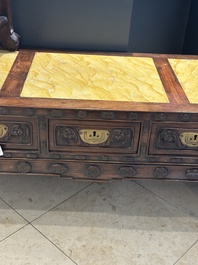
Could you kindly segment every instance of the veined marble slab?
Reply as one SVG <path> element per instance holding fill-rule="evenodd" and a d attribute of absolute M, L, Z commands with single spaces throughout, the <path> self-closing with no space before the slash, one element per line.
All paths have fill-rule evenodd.
<path fill-rule="evenodd" d="M 66 99 L 100 100 L 122 101 L 141 102 L 154 102 L 165 103 L 169 102 L 165 91 L 153 61 L 151 58 L 143 58 L 120 56 L 112 56 L 90 55 L 75 54 L 53 53 L 38 52 L 35 56 L 21 94 L 21 97 L 57 98 Z"/>
<path fill-rule="evenodd" d="M 12 66 L 18 54 L 18 52 L 14 52 L 14 53 L 12 52 L 0 51 L 0 91 L 2 87 L 2 86 L 5 81 Z"/>
<path fill-rule="evenodd" d="M 174 59 L 169 59 L 169 61 L 178 79 L 178 80 L 183 88 L 190 103 L 198 103 L 198 60 L 175 59 Z"/>

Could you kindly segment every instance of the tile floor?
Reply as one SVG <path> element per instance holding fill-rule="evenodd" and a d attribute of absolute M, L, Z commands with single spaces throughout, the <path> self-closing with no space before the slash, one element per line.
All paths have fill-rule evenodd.
<path fill-rule="evenodd" d="M 198 183 L 169 182 L 157 181 L 135 181 L 107 183 L 100 184 L 83 182 L 75 182 L 59 179 L 54 177 L 0 176 L 0 264 L 5 265 L 57 265 L 140 265 L 194 265 L 198 264 Z"/>

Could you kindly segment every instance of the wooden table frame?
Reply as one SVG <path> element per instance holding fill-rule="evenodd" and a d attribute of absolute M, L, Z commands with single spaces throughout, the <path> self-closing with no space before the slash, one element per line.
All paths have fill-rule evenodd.
<path fill-rule="evenodd" d="M 198 167 L 197 148 L 186 148 L 177 142 L 178 134 L 183 130 L 198 131 L 198 104 L 191 104 L 188 99 L 169 62 L 168 58 L 181 58 L 191 60 L 198 60 L 198 56 L 174 55 L 140 54 L 116 53 L 116 55 L 123 56 L 148 57 L 152 59 L 157 70 L 167 96 L 170 103 L 155 103 L 127 102 L 96 100 L 80 100 L 33 98 L 24 98 L 20 96 L 25 81 L 35 55 L 37 51 L 33 50 L 21 49 L 0 91 L 0 113 L 1 123 L 5 123 L 11 134 L 10 143 L 8 138 L 4 139 L 2 144 L 5 149 L 5 154 L 0 160 L 0 174 L 54 175 L 67 178 L 96 181 L 105 181 L 146 178 L 151 179 L 161 179 L 198 181 Z M 95 126 L 100 129 L 106 125 L 111 126 L 110 131 L 119 129 L 125 133 L 131 125 L 136 135 L 140 135 L 136 143 L 137 148 L 130 154 L 124 145 L 117 143 L 117 147 L 113 150 L 111 145 L 109 153 L 99 146 L 87 146 L 81 142 L 79 146 L 75 143 L 67 147 L 65 142 L 62 147 L 57 144 L 56 133 L 61 127 L 65 129 L 69 123 L 69 131 L 77 135 L 80 124 L 86 128 Z M 19 35 L 13 31 L 10 0 L 0 0 L 0 41 L 2 48 L 13 51 L 17 49 L 19 44 Z M 20 142 L 17 146 L 16 139 Z M 22 137 L 23 133 L 27 137 Z M 14 135 L 19 138 L 14 139 Z M 140 131 L 135 132 L 136 128 Z"/>

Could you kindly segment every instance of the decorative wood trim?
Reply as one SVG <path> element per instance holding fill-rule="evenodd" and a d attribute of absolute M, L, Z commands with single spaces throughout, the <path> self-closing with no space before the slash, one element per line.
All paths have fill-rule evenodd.
<path fill-rule="evenodd" d="M 0 97 L 0 106 L 7 107 L 24 107 L 48 109 L 48 108 L 69 110 L 73 109 L 84 110 L 107 110 L 126 111 L 130 110 L 142 112 L 153 112 L 182 113 L 180 112 L 187 113 L 197 113 L 198 104 L 179 104 L 181 105 L 173 104 L 151 103 L 117 102 L 108 101 L 82 100 L 69 100 L 55 99 L 33 98 L 16 98 Z"/>
<path fill-rule="evenodd" d="M 168 113 L 172 112 L 179 113 L 188 113 L 192 112 L 197 113 L 198 104 L 190 104 L 170 65 L 165 55 L 150 55 L 153 59 L 159 73 L 161 79 L 169 98 L 170 103 L 152 103 L 130 102 L 109 101 L 95 100 L 78 100 L 56 99 L 34 98 L 20 98 L 20 94 L 22 89 L 30 67 L 35 54 L 39 50 L 26 50 L 24 49 L 19 51 L 19 54 L 15 61 L 11 70 L 0 92 L 0 105 L 3 107 L 19 107 L 34 108 L 55 109 L 59 110 L 66 109 L 64 110 L 72 109 L 77 110 L 81 117 L 85 114 L 87 110 L 98 110 L 113 113 L 113 111 L 128 111 L 129 113 L 142 112 L 164 112 Z M 198 59 L 198 56 L 191 56 L 190 58 Z M 183 56 L 175 56 L 178 58 L 183 58 Z M 124 54 L 129 55 L 133 56 L 133 54 Z"/>
<path fill-rule="evenodd" d="M 182 104 L 189 103 L 189 101 L 183 89 L 178 80 L 167 59 L 159 58 L 153 58 L 155 64 L 159 74 L 165 90 L 171 104 Z"/>
<path fill-rule="evenodd" d="M 0 96 L 5 97 L 20 97 L 20 94 L 23 88 L 23 86 L 30 68 L 33 59 L 35 54 L 35 52 L 29 52 L 21 50 L 18 55 L 6 79 L 0 91 Z"/>

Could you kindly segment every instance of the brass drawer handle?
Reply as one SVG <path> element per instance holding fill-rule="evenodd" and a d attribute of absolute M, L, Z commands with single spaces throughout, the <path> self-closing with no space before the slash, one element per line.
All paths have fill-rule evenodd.
<path fill-rule="evenodd" d="M 198 132 L 185 132 L 180 135 L 180 139 L 183 145 L 190 147 L 198 147 Z"/>
<path fill-rule="evenodd" d="M 79 133 L 80 137 L 83 142 L 94 145 L 103 143 L 107 141 L 109 137 L 110 133 L 108 130 L 89 129 L 83 129 L 79 131 Z"/>
<path fill-rule="evenodd" d="M 4 137 L 8 131 L 8 127 L 6 125 L 0 124 L 0 139 Z"/>

